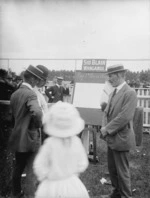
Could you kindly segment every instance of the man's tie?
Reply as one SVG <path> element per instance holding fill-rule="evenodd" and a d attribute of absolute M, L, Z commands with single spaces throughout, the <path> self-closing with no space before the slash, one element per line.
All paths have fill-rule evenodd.
<path fill-rule="evenodd" d="M 112 103 L 113 99 L 117 91 L 117 88 L 115 88 L 112 95 L 110 102 L 108 112 L 108 116 L 112 105 Z"/>

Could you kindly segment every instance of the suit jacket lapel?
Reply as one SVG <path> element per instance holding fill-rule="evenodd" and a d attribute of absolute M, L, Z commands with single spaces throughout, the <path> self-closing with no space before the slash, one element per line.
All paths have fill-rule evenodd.
<path fill-rule="evenodd" d="M 110 110 L 109 111 L 109 115 L 110 115 L 115 106 L 123 93 L 126 89 L 127 87 L 127 85 L 124 85 L 116 94 L 113 99 Z M 110 98 L 109 103 L 108 110 L 109 108 L 111 99 Z"/>
<path fill-rule="evenodd" d="M 113 96 L 113 94 L 114 90 L 111 94 L 110 99 L 109 97 L 108 103 L 105 110 L 105 113 L 108 114 L 110 106 L 111 101 Z"/>

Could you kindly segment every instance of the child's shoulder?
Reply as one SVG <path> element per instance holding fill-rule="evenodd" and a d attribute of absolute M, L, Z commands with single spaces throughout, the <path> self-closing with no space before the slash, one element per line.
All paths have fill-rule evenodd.
<path fill-rule="evenodd" d="M 44 142 L 44 144 L 49 144 L 55 141 L 57 141 L 55 137 L 51 136 L 51 137 L 46 138 Z"/>
<path fill-rule="evenodd" d="M 72 140 L 74 143 L 75 144 L 81 144 L 81 140 L 78 136 L 74 136 L 73 135 Z"/>

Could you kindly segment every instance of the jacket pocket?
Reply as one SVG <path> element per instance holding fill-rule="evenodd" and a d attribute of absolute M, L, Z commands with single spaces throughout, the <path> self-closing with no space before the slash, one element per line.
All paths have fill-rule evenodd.
<path fill-rule="evenodd" d="M 107 139 L 108 146 L 112 149 L 119 151 L 125 151 L 130 150 L 133 146 L 134 148 L 135 143 L 135 139 L 134 132 L 131 130 L 129 129 L 125 132 L 124 130 L 123 132 L 121 131 L 116 134 L 113 136 L 108 136 Z"/>
<path fill-rule="evenodd" d="M 28 147 L 29 151 L 35 152 L 36 151 L 37 151 L 41 144 L 40 132 L 37 130 L 30 130 L 28 129 L 27 135 Z"/>

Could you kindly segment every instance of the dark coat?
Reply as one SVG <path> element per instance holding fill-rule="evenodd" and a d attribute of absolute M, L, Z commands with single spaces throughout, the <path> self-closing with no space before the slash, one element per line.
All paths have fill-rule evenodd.
<path fill-rule="evenodd" d="M 51 103 L 55 103 L 59 101 L 63 101 L 63 87 L 62 86 L 58 87 L 59 86 L 55 85 L 45 90 L 45 94 L 46 94 L 49 100 L 48 102 Z"/>
<path fill-rule="evenodd" d="M 21 85 L 20 88 L 13 93 L 10 100 L 10 106 L 12 111 L 12 115 L 14 120 L 14 127 L 12 131 L 12 133 L 9 140 L 9 148 L 14 151 L 23 152 L 36 151 L 38 148 L 40 144 L 40 138 L 39 128 L 41 127 L 42 123 L 42 111 L 38 103 L 37 97 L 34 91 L 24 85 Z"/>
<path fill-rule="evenodd" d="M 1 92 L 0 96 L 0 100 L 10 100 L 11 94 L 15 91 L 15 87 L 14 87 L 10 84 L 3 80 L 0 80 L 0 94 Z"/>
<path fill-rule="evenodd" d="M 63 95 L 68 96 L 69 94 L 69 88 L 63 88 Z"/>

